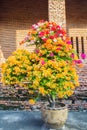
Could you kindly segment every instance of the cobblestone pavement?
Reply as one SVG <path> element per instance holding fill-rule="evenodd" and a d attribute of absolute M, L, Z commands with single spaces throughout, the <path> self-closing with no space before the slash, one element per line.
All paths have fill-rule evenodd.
<path fill-rule="evenodd" d="M 46 126 L 41 117 L 41 115 L 40 111 L 31 111 L 33 112 L 25 111 L 0 111 L 0 130 L 52 130 L 54 129 L 50 129 L 46 128 Z M 87 112 L 69 112 L 67 121 L 66 122 L 63 128 L 59 129 L 60 130 L 87 130 Z"/>

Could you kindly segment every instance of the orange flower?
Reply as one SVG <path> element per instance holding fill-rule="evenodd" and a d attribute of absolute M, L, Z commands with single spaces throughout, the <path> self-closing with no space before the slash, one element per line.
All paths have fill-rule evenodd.
<path fill-rule="evenodd" d="M 58 42 L 55 42 L 52 44 L 57 45 L 58 45 Z"/>
<path fill-rule="evenodd" d="M 30 35 L 32 32 L 32 30 L 30 29 L 27 35 Z"/>
<path fill-rule="evenodd" d="M 46 41 L 45 46 L 48 50 L 50 50 L 54 47 L 53 46 L 51 43 L 47 43 Z"/>
<path fill-rule="evenodd" d="M 35 38 L 33 35 L 30 39 L 30 40 L 34 40 Z"/>
<path fill-rule="evenodd" d="M 52 40 L 50 39 L 49 38 L 46 42 L 47 44 L 52 43 Z"/>
<path fill-rule="evenodd" d="M 25 43 L 25 41 L 23 39 L 19 44 L 21 45 Z"/>
<path fill-rule="evenodd" d="M 81 62 L 81 64 L 78 64 L 78 67 L 82 68 L 84 66 Z"/>
<path fill-rule="evenodd" d="M 36 34 L 37 32 L 33 30 L 32 33 L 32 34 Z"/>

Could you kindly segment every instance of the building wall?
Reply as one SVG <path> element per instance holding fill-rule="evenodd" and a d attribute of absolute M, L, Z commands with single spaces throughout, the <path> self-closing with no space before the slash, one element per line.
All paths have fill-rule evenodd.
<path fill-rule="evenodd" d="M 4 54 L 5 58 L 7 58 L 10 54 L 11 56 L 12 51 L 14 51 L 18 45 L 18 44 L 24 37 L 27 33 L 31 25 L 37 22 L 41 19 L 48 20 L 48 0 L 1 0 L 0 3 L 0 45 Z"/>
<path fill-rule="evenodd" d="M 74 37 L 74 43 L 75 41 L 75 37 L 78 37 L 80 39 L 81 36 L 85 37 L 84 38 L 85 48 L 85 53 L 87 53 L 87 0 L 66 0 L 66 21 L 67 31 L 69 35 L 70 36 Z M 79 47 L 81 53 L 81 40 L 80 40 L 79 41 Z M 74 46 L 75 48 L 75 45 Z"/>

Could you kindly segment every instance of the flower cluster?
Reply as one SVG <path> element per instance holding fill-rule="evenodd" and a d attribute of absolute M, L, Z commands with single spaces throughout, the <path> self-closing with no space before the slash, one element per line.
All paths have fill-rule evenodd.
<path fill-rule="evenodd" d="M 76 66 L 82 66 L 82 62 L 78 57 L 75 51 L 72 47 L 72 46 L 71 42 L 69 38 L 66 34 L 66 31 L 60 27 L 60 26 L 53 22 L 43 21 L 43 20 L 35 24 L 34 24 L 23 41 L 20 42 L 20 44 L 24 44 L 29 45 L 35 44 L 36 48 L 34 52 L 29 52 L 25 50 L 19 50 L 14 52 L 13 56 L 10 56 L 6 62 L 3 66 L 3 75 L 2 79 L 4 83 L 11 84 L 19 84 L 24 86 L 23 82 L 29 82 L 26 87 L 29 89 L 29 93 L 32 94 L 37 93 L 37 95 L 48 96 L 53 101 L 56 97 L 61 98 L 65 98 L 72 95 L 74 93 L 75 87 L 79 86 L 78 76 L 76 72 Z M 34 102 L 31 98 L 30 102 Z"/>
<path fill-rule="evenodd" d="M 3 73 L 2 78 L 2 82 L 8 85 L 12 85 L 17 84 L 22 85 L 23 82 L 29 82 L 29 78 L 32 72 L 30 72 L 32 69 L 32 65 L 35 61 L 35 64 L 37 60 L 38 62 L 38 58 L 32 51 L 32 55 L 26 50 L 19 50 L 21 49 L 18 50 L 13 52 L 12 56 L 9 56 L 7 60 L 3 65 L 2 63 L 2 75 Z"/>
<path fill-rule="evenodd" d="M 68 37 L 65 37 L 66 33 L 65 30 L 60 27 L 60 26 L 53 22 L 51 22 L 40 20 L 42 21 L 40 21 L 36 24 L 32 25 L 32 27 L 29 31 L 27 35 L 20 43 L 21 44 L 25 43 L 26 41 L 28 45 L 29 44 L 32 44 L 30 45 L 35 44 L 37 45 L 42 44 L 48 40 L 49 39 L 54 40 L 52 41 L 56 42 L 56 38 L 61 37 L 63 39 L 65 39 L 63 40 L 69 44 L 71 43 L 69 39 L 68 41 Z"/>

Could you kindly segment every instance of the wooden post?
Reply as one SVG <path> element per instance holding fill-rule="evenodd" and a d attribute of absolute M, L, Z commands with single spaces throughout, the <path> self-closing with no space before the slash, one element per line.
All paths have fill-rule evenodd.
<path fill-rule="evenodd" d="M 79 48 L 78 37 L 76 37 L 76 50 L 79 57 Z"/>
<path fill-rule="evenodd" d="M 83 37 L 81 37 L 81 41 L 82 53 L 84 53 L 84 41 Z"/>

